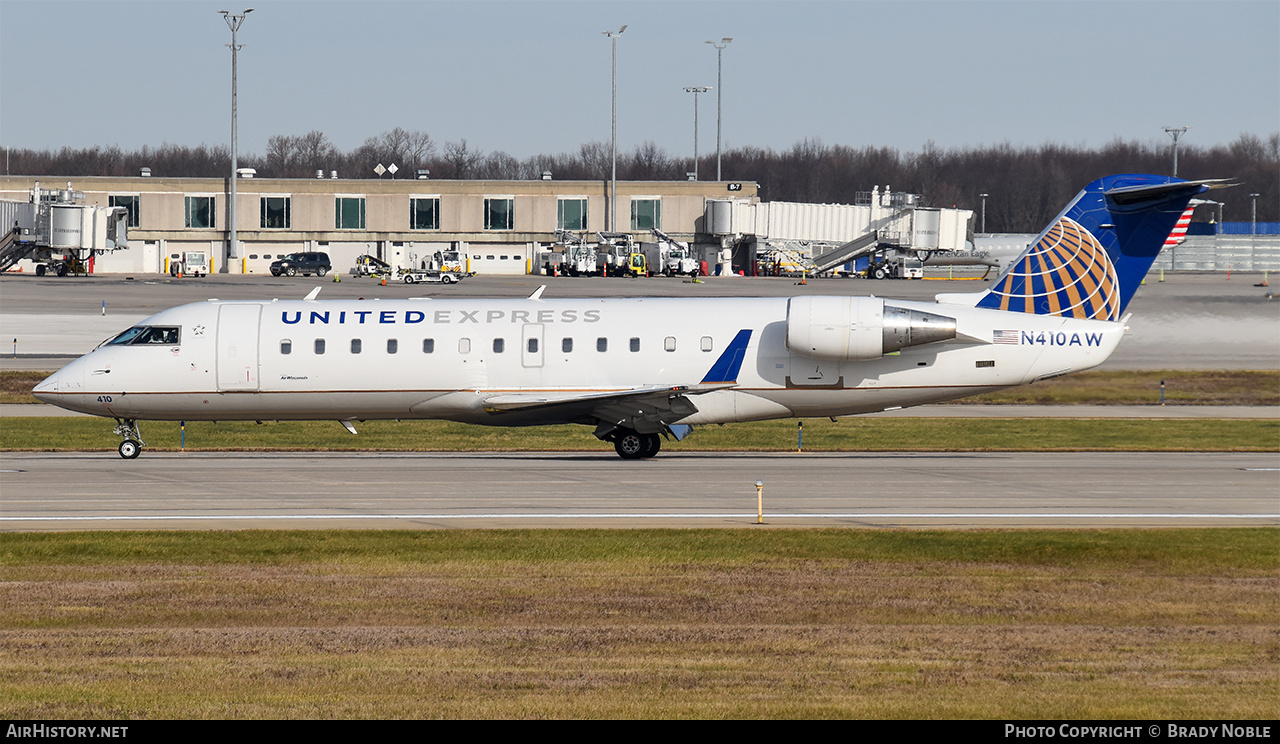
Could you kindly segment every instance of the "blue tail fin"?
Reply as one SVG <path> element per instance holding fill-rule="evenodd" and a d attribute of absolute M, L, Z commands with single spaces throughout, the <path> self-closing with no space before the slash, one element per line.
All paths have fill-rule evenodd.
<path fill-rule="evenodd" d="M 1188 181 L 1162 176 L 1129 174 L 1105 177 L 1089 184 L 977 302 L 977 306 L 1024 313 L 1105 320 L 1118 320 L 1193 196 L 1221 184 L 1217 181 Z"/>

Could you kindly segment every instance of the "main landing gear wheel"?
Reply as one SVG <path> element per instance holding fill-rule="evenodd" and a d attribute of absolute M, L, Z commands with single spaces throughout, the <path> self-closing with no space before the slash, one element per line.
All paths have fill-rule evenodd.
<path fill-rule="evenodd" d="M 142 444 L 132 439 L 127 439 L 119 445 L 118 450 L 121 457 L 125 459 L 135 459 L 140 455 L 142 448 Z"/>
<path fill-rule="evenodd" d="M 661 439 L 657 433 L 643 434 L 630 430 L 625 430 L 614 438 L 615 450 L 620 457 L 630 460 L 651 458 L 657 454 L 661 446 Z"/>

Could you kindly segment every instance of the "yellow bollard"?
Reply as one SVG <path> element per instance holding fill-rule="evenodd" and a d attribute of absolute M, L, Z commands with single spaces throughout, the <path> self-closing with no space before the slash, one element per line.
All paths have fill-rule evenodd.
<path fill-rule="evenodd" d="M 756 485 L 758 501 L 758 519 L 757 524 L 764 524 L 763 519 L 763 503 L 762 499 L 763 485 L 764 485 L 762 480 L 757 480 Z"/>

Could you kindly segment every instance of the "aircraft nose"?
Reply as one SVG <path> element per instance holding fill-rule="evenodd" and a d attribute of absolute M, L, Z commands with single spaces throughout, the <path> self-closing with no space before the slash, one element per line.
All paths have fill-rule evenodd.
<path fill-rule="evenodd" d="M 50 375 L 35 386 L 32 391 L 33 396 L 45 403 L 52 402 L 51 397 L 58 392 L 61 385 L 61 370 Z"/>

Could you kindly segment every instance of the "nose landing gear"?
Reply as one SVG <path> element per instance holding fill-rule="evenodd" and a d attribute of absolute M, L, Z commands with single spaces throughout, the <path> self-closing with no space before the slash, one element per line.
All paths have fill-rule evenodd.
<path fill-rule="evenodd" d="M 117 426 L 113 429 L 114 433 L 124 438 L 117 449 L 123 459 L 134 459 L 139 456 L 145 443 L 141 439 L 140 432 L 136 419 L 122 419 L 116 418 Z"/>

